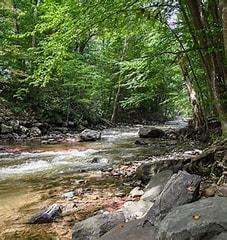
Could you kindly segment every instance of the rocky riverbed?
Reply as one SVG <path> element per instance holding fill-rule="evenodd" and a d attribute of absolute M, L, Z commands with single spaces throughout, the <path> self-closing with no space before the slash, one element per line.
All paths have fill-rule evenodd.
<path fill-rule="evenodd" d="M 0 154 L 0 224 L 2 230 L 0 234 L 1 239 L 71 239 L 72 229 L 75 223 L 94 215 L 112 213 L 124 208 L 124 218 L 130 220 L 143 216 L 150 206 L 149 193 L 145 187 L 150 178 L 161 171 L 178 171 L 172 167 L 181 161 L 190 159 L 200 154 L 205 145 L 195 141 L 160 138 L 138 140 L 138 126 L 109 129 L 102 132 L 102 139 L 96 142 L 78 142 L 76 137 L 70 136 L 75 140 L 61 144 L 44 144 L 39 141 L 32 142 L 28 144 L 4 145 Z M 61 214 L 52 223 L 38 224 L 25 224 L 36 214 L 53 204 L 57 204 L 62 206 Z M 157 177 L 163 188 L 165 182 L 162 177 Z M 156 196 L 161 192 L 162 188 L 151 193 Z M 161 126 L 162 130 L 167 131 L 170 126 Z M 145 180 L 144 176 L 149 176 Z"/>

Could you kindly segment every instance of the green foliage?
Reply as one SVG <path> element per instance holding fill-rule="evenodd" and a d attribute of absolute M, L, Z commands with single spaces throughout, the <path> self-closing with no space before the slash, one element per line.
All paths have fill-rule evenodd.
<path fill-rule="evenodd" d="M 120 82 L 120 93 L 118 101 L 119 108 L 124 109 L 126 113 L 131 109 L 148 112 L 160 112 L 169 116 L 190 114 L 190 105 L 188 99 L 188 95 L 179 66 L 181 55 L 176 53 L 181 50 L 180 46 L 173 33 L 166 24 L 170 16 L 176 15 L 176 6 L 174 11 L 159 7 L 160 1 L 151 1 L 158 6 L 150 8 L 147 1 L 124 1 L 120 0 L 106 1 L 95 0 L 91 1 L 69 0 L 43 0 L 39 6 L 36 1 L 14 0 L 15 5 L 2 3 L 0 11 L 0 18 L 4 24 L 0 26 L 0 83 L 3 90 L 3 98 L 8 100 L 25 109 L 32 110 L 42 119 L 53 119 L 59 114 L 63 121 L 82 119 L 90 120 L 100 117 L 110 117 L 112 112 L 116 93 Z M 187 30 L 179 23 L 175 29 L 183 42 L 186 48 L 192 48 L 193 44 Z M 198 79 L 203 78 L 203 73 L 198 63 L 196 52 L 189 53 Z M 205 87 L 205 83 L 201 80 L 200 85 L 195 84 L 196 88 Z M 200 98 L 206 98 L 200 92 Z M 214 26 L 210 33 L 216 31 Z M 166 21 L 159 17 L 160 13 Z M 173 1 L 175 6 L 177 1 Z"/>

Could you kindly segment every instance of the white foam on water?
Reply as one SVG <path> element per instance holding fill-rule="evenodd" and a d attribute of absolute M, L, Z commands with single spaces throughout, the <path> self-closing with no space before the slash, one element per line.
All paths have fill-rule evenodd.
<path fill-rule="evenodd" d="M 56 151 L 38 152 L 32 153 L 28 152 L 24 152 L 20 154 L 12 155 L 4 157 L 1 158 L 1 161 L 14 160 L 19 160 L 23 161 L 37 159 L 45 159 L 43 158 L 52 159 L 56 159 L 63 160 L 69 158 L 71 159 L 77 157 L 87 157 L 99 151 L 100 150 L 90 149 L 86 149 L 88 150 L 81 151 L 77 150 L 65 151 Z"/>
<path fill-rule="evenodd" d="M 23 174 L 30 173 L 35 171 L 36 172 L 43 171 L 48 169 L 52 167 L 52 166 L 49 162 L 41 160 L 37 160 L 39 161 L 29 162 L 27 162 L 19 165 L 15 165 L 10 167 L 6 167 L 0 168 L 0 175 L 6 175 Z"/>

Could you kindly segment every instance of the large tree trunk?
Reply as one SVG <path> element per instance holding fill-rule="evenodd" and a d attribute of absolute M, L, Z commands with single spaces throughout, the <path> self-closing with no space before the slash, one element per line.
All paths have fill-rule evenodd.
<path fill-rule="evenodd" d="M 194 42 L 200 49 L 204 49 L 200 54 L 202 65 L 207 77 L 207 81 L 212 98 L 212 102 L 215 107 L 215 112 L 218 116 L 222 124 L 222 128 L 224 135 L 226 132 L 226 115 L 227 111 L 226 104 L 226 82 L 225 78 L 226 68 L 224 62 L 224 52 L 221 50 L 224 46 L 221 33 L 217 33 L 216 36 L 209 35 L 211 28 L 214 25 L 221 27 L 222 20 L 218 10 L 219 10 L 218 0 L 208 0 L 208 10 L 204 8 L 204 6 L 201 0 L 186 0 L 186 4 L 190 16 L 192 28 L 194 32 L 192 33 Z M 227 4 L 225 0 L 223 2 L 223 21 L 226 17 L 226 10 Z M 210 25 L 210 20 L 213 22 Z"/>

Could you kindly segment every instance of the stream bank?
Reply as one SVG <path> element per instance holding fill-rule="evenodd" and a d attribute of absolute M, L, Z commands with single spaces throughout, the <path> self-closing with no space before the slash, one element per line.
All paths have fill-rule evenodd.
<path fill-rule="evenodd" d="M 9 152 L 2 151 L 0 163 L 1 179 L 1 187 L 0 191 L 1 197 L 1 213 L 0 222 L 2 231 L 1 239 L 71 239 L 71 234 L 72 226 L 77 222 L 102 211 L 107 211 L 112 212 L 123 207 L 125 202 L 129 201 L 129 193 L 135 187 L 144 188 L 144 182 L 135 175 L 136 171 L 141 164 L 149 162 L 159 162 L 168 159 L 188 159 L 194 154 L 198 154 L 206 146 L 196 141 L 182 141 L 166 139 L 144 139 L 145 145 L 139 145 L 134 143 L 139 139 L 137 134 L 139 126 L 125 127 L 104 130 L 102 134 L 102 140 L 97 142 L 74 142 L 62 144 L 44 144 L 37 142 L 12 146 L 8 146 Z M 66 207 L 63 210 L 62 217 L 58 218 L 56 222 L 50 224 L 34 225 L 30 225 L 24 224 L 29 217 L 54 203 L 58 203 Z M 67 198 L 62 195 L 73 192 L 74 196 Z M 165 130 L 169 129 L 171 126 L 158 126 Z M 151 175 L 159 171 L 157 168 L 152 170 Z"/>

